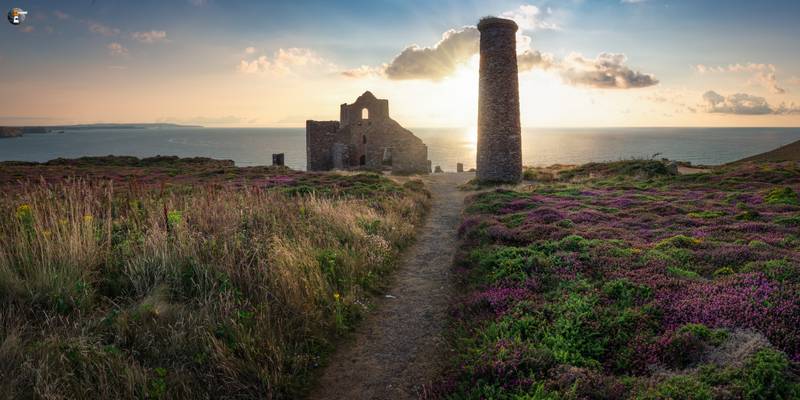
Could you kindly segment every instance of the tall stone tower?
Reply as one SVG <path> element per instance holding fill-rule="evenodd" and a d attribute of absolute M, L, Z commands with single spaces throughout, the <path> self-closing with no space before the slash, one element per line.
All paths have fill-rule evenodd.
<path fill-rule="evenodd" d="M 517 182 L 521 180 L 522 174 L 518 71 L 516 53 L 516 41 L 515 34 L 518 28 L 515 22 L 511 20 L 492 17 L 482 18 L 477 27 L 480 32 L 480 62 L 477 161 L 477 179 L 482 182 Z"/>

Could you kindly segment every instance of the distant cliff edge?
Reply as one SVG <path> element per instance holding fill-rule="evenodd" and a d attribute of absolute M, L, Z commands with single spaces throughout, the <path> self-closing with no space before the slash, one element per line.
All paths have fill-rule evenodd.
<path fill-rule="evenodd" d="M 23 135 L 23 133 L 22 128 L 18 127 L 0 127 L 0 138 L 5 138 L 18 137 Z"/>
<path fill-rule="evenodd" d="M 773 162 L 790 161 L 800 161 L 800 141 L 796 141 L 773 150 L 736 161 L 730 164 L 754 161 L 758 162 L 767 161 Z"/>
<path fill-rule="evenodd" d="M 194 125 L 184 125 L 168 123 L 136 123 L 130 124 L 104 123 L 102 124 L 61 125 L 57 126 L 28 126 L 6 127 L 0 126 L 0 138 L 20 137 L 24 134 L 42 134 L 55 132 L 62 133 L 67 130 L 73 131 L 78 130 L 118 129 L 149 129 L 172 128 L 201 128 L 204 126 Z"/>

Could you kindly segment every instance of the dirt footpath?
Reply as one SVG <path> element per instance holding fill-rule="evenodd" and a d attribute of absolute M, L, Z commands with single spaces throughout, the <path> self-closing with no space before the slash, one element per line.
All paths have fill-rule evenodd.
<path fill-rule="evenodd" d="M 456 233 L 466 192 L 458 190 L 459 185 L 474 177 L 473 173 L 446 173 L 432 175 L 426 179 L 433 197 L 431 210 L 413 245 L 405 253 L 393 277 L 386 296 L 380 300 L 377 308 L 359 326 L 351 339 L 347 340 L 334 354 L 309 399 L 416 399 L 421 386 L 434 379 L 447 360 L 447 345 L 442 337 L 453 288 L 450 269 L 457 245 Z"/>

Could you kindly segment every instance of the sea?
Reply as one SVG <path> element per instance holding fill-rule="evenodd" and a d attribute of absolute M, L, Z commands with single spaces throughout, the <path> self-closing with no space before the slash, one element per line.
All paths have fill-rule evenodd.
<path fill-rule="evenodd" d="M 141 129 L 68 130 L 63 133 L 30 134 L 17 138 L 0 139 L 0 161 L 32 161 L 41 162 L 57 158 L 74 158 L 85 156 L 128 155 L 143 157 L 161 155 L 194 156 L 233 160 L 239 166 L 270 165 L 272 153 L 285 153 L 285 162 L 292 169 L 305 170 L 305 128 L 150 128 Z M 697 165 L 715 165 L 733 161 L 773 149 L 800 139 L 800 128 L 524 128 L 522 137 L 523 145 L 522 153 L 524 165 L 539 166 L 633 159 L 665 158 L 690 162 Z M 466 169 L 474 168 L 476 156 L 476 134 L 474 128 L 412 128 L 413 132 L 427 144 L 432 164 L 441 166 L 444 171 L 455 171 L 457 163 L 463 163 Z"/>

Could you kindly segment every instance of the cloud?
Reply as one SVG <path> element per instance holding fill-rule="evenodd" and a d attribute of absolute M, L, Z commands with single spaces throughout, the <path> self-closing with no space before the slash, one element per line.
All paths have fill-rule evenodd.
<path fill-rule="evenodd" d="M 659 82 L 653 75 L 632 70 L 625 65 L 627 58 L 624 54 L 602 53 L 593 59 L 586 58 L 577 53 L 573 53 L 566 57 L 559 67 L 561 77 L 569 84 L 608 89 L 618 89 L 641 88 L 655 85 Z"/>
<path fill-rule="evenodd" d="M 387 77 L 394 80 L 419 79 L 439 80 L 453 73 L 459 65 L 465 62 L 479 51 L 479 33 L 477 28 L 469 26 L 458 29 L 450 29 L 443 34 L 441 40 L 432 47 L 421 47 L 414 45 L 407 47 L 386 66 L 384 72 Z"/>
<path fill-rule="evenodd" d="M 246 48 L 245 49 L 245 54 L 254 54 L 256 52 L 256 48 L 251 46 Z"/>
<path fill-rule="evenodd" d="M 373 67 L 365 65 L 360 66 L 360 67 L 343 71 L 340 74 L 344 76 L 350 78 L 382 77 L 384 77 L 385 73 L 386 65 L 379 67 Z"/>
<path fill-rule="evenodd" d="M 480 34 L 475 26 L 466 26 L 444 32 L 440 41 L 431 47 L 408 46 L 390 62 L 379 66 L 371 66 L 363 65 L 357 68 L 341 71 L 340 75 L 351 78 L 384 77 L 393 80 L 423 79 L 437 81 L 452 75 L 460 65 L 464 64 L 479 52 Z M 558 60 L 551 54 L 544 53 L 530 48 L 531 37 L 517 33 L 518 69 L 522 72 L 534 69 L 550 70 L 559 74 L 564 82 L 568 84 L 602 88 L 615 88 L 622 89 L 646 87 L 655 85 L 659 82 L 653 75 L 633 70 L 624 64 L 628 60 L 624 54 L 602 53 L 595 59 L 590 59 L 574 53 L 563 60 Z M 546 21 L 544 17 L 554 13 L 549 8 L 542 12 L 540 8 L 532 5 L 524 5 L 513 11 L 502 13 L 503 17 L 512 18 L 525 30 L 558 29 L 556 24 Z"/>
<path fill-rule="evenodd" d="M 794 85 L 800 85 L 800 78 L 794 76 L 788 80 L 789 84 Z"/>
<path fill-rule="evenodd" d="M 703 108 L 707 113 L 714 113 L 744 115 L 767 115 L 772 114 L 777 115 L 796 114 L 800 114 L 800 108 L 793 103 L 790 106 L 783 103 L 777 107 L 772 107 L 765 98 L 744 93 L 739 93 L 727 96 L 724 96 L 714 91 L 707 91 L 703 96 L 704 103 Z"/>
<path fill-rule="evenodd" d="M 249 122 L 245 117 L 233 115 L 221 115 L 217 116 L 194 116 L 180 117 L 168 116 L 157 118 L 155 122 L 164 123 L 176 123 L 187 124 L 210 125 L 226 125 L 253 122 L 252 118 Z"/>
<path fill-rule="evenodd" d="M 98 34 L 105 36 L 112 36 L 116 35 L 120 33 L 120 29 L 110 27 L 94 21 L 87 21 L 87 25 L 89 30 L 93 33 Z"/>
<path fill-rule="evenodd" d="M 755 63 L 750 62 L 743 64 L 738 63 L 725 66 L 710 66 L 699 64 L 695 66 L 696 70 L 701 74 L 712 73 L 722 73 L 726 72 L 735 73 L 753 73 L 750 83 L 754 83 L 764 87 L 776 94 L 785 94 L 786 90 L 780 86 L 776 74 L 777 67 L 773 64 Z"/>
<path fill-rule="evenodd" d="M 646 2 L 649 0 L 620 0 L 620 3 L 625 4 L 641 4 Z"/>
<path fill-rule="evenodd" d="M 115 42 L 106 45 L 110 55 L 115 56 L 128 56 L 129 54 L 128 49 L 119 43 Z"/>
<path fill-rule="evenodd" d="M 556 23 L 548 21 L 549 18 L 552 14 L 552 10 L 548 7 L 543 14 L 542 10 L 538 7 L 533 5 L 521 5 L 518 9 L 511 11 L 501 13 L 500 17 L 511 19 L 515 21 L 521 30 L 525 31 L 532 30 L 556 30 L 560 29 Z"/>
<path fill-rule="evenodd" d="M 209 2 L 206 0 L 188 0 L 189 4 L 190 4 L 197 7 L 206 5 Z"/>
<path fill-rule="evenodd" d="M 672 114 L 679 114 L 687 112 L 692 113 L 696 113 L 696 93 L 682 89 L 677 89 L 661 88 L 656 90 L 647 92 L 638 98 L 639 100 L 658 104 L 664 107 L 672 107 Z M 690 106 L 689 98 L 695 99 Z"/>
<path fill-rule="evenodd" d="M 559 67 L 551 54 L 544 53 L 544 54 L 539 51 L 526 50 L 522 53 L 517 55 L 518 70 L 522 71 L 526 71 L 534 69 L 541 69 L 546 70 L 552 68 Z"/>
<path fill-rule="evenodd" d="M 62 12 L 58 10 L 54 10 L 56 11 L 53 11 L 53 14 L 57 19 L 62 20 L 66 20 L 71 18 L 71 16 L 69 14 Z"/>
<path fill-rule="evenodd" d="M 187 119 L 184 121 L 199 124 L 233 124 L 240 123 L 244 122 L 242 117 L 231 115 L 225 116 L 219 116 L 207 117 L 199 116 Z"/>
<path fill-rule="evenodd" d="M 133 32 L 131 35 L 132 38 L 143 43 L 150 43 L 163 42 L 167 41 L 167 33 L 164 31 L 151 30 L 146 32 Z"/>
<path fill-rule="evenodd" d="M 786 90 L 779 86 L 776 76 L 774 72 L 761 72 L 755 75 L 755 80 L 765 87 L 769 89 L 772 93 L 779 94 L 785 94 Z"/>
<path fill-rule="evenodd" d="M 286 49 L 280 48 L 271 59 L 265 55 L 250 60 L 242 59 L 237 67 L 238 71 L 247 74 L 269 74 L 281 76 L 297 73 L 310 68 L 332 69 L 336 67 L 310 49 L 304 48 L 290 48 Z"/>
<path fill-rule="evenodd" d="M 800 107 L 793 102 L 788 105 L 785 103 L 781 103 L 778 107 L 773 109 L 774 113 L 780 115 L 795 115 L 800 114 Z"/>

